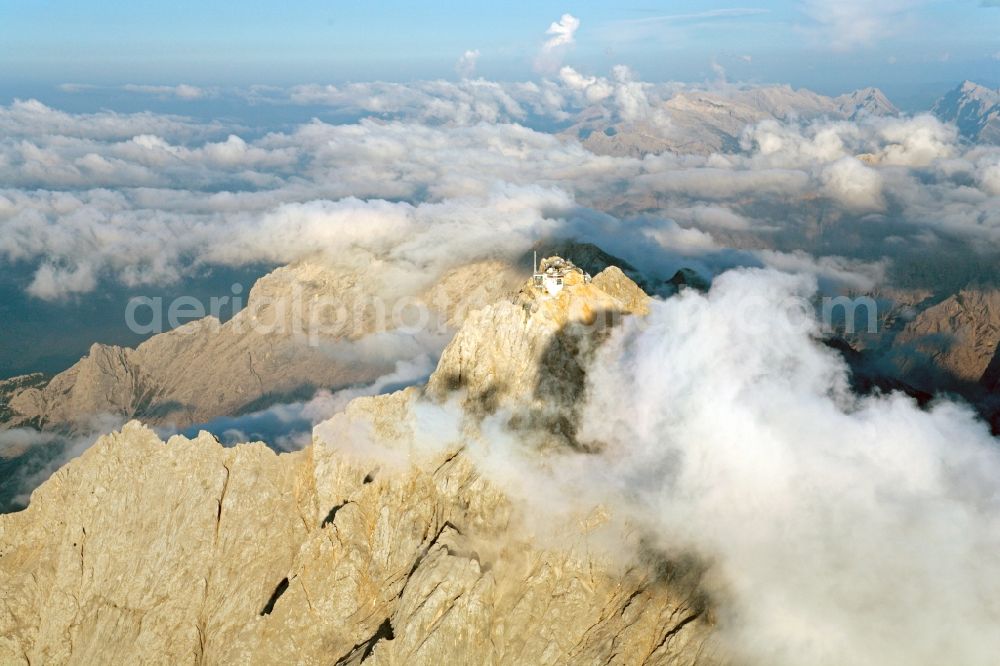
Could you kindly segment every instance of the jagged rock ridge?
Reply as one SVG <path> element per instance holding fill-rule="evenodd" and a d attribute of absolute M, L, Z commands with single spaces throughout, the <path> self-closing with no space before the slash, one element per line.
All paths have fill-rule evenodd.
<path fill-rule="evenodd" d="M 182 427 L 283 402 L 310 397 L 318 388 L 333 388 L 371 381 L 392 369 L 393 359 L 367 359 L 363 362 L 338 347 L 338 343 L 356 340 L 381 329 L 377 319 L 378 264 L 367 273 L 305 260 L 276 270 L 259 280 L 247 296 L 247 307 L 224 324 L 211 316 L 152 337 L 133 349 L 94 343 L 86 357 L 45 384 L 38 382 L 8 392 L 2 427 L 29 425 L 49 429 L 78 430 L 97 414 L 107 414 Z M 469 309 L 493 300 L 516 285 L 512 267 L 499 261 L 486 261 L 455 268 L 418 296 L 450 326 L 457 326 Z M 471 290 L 466 288 L 468 274 L 494 276 Z M 335 306 L 344 303 L 350 316 L 342 317 Z"/>
<path fill-rule="evenodd" d="M 177 436 L 164 443 L 138 422 L 104 438 L 41 486 L 24 512 L 0 516 L 0 660 L 4 663 L 299 663 L 303 664 L 540 663 L 707 664 L 725 661 L 713 637 L 711 604 L 699 591 L 699 566 L 666 561 L 653 554 L 627 566 L 595 546 L 610 517 L 602 507 L 583 507 L 578 518 L 558 525 L 544 542 L 534 538 L 523 517 L 534 509 L 512 498 L 482 474 L 470 452 L 477 440 L 478 411 L 463 412 L 461 431 L 445 439 L 416 416 L 421 409 L 445 409 L 457 397 L 447 379 L 458 367 L 466 395 L 479 394 L 499 375 L 511 380 L 494 402 L 507 408 L 533 404 L 537 396 L 520 391 L 538 383 L 536 363 L 563 329 L 581 327 L 607 308 L 642 313 L 645 295 L 618 270 L 607 269 L 588 284 L 569 285 L 553 299 L 525 290 L 471 315 L 444 356 L 427 392 L 413 387 L 390 395 L 354 400 L 345 412 L 316 428 L 312 447 L 279 456 L 259 443 L 222 448 L 207 432 L 192 440 Z"/>
<path fill-rule="evenodd" d="M 965 81 L 939 99 L 933 107 L 932 112 L 943 121 L 956 123 L 961 135 L 969 139 L 986 143 L 1000 143 L 1000 90 L 994 90 L 969 81 Z"/>
<path fill-rule="evenodd" d="M 564 443 L 578 445 L 574 438 L 575 409 L 582 395 L 585 381 L 584 366 L 591 353 L 609 331 L 624 315 L 648 313 L 648 296 L 617 267 L 608 267 L 586 284 L 579 275 L 554 297 L 527 283 L 514 299 L 487 306 L 473 313 L 443 353 L 437 368 L 427 384 L 428 394 L 438 398 L 458 389 L 464 390 L 466 409 L 479 413 L 493 413 L 502 405 L 514 411 L 513 419 L 526 427 L 541 428 Z"/>
<path fill-rule="evenodd" d="M 666 122 L 658 124 L 647 119 L 629 120 L 610 118 L 596 112 L 581 114 L 581 119 L 564 133 L 578 139 L 591 151 L 600 154 L 640 157 L 644 155 L 671 152 L 682 154 L 704 154 L 738 151 L 740 138 L 746 126 L 769 119 L 810 118 L 824 117 L 854 119 L 867 115 L 896 115 L 899 111 L 878 88 L 867 88 L 834 98 L 824 96 L 805 89 L 794 89 L 789 86 L 762 86 L 719 90 L 691 90 L 678 92 L 655 109 Z"/>
<path fill-rule="evenodd" d="M 985 380 L 991 362 L 1000 347 L 1000 290 L 967 288 L 935 305 L 922 310 L 895 338 L 896 346 L 911 346 L 930 360 L 935 368 L 948 374 L 954 380 L 971 384 Z"/>

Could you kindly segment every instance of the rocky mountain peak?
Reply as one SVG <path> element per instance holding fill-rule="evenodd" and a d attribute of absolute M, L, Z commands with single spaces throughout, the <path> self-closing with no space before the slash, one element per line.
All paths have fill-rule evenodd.
<path fill-rule="evenodd" d="M 471 439 L 454 441 L 415 416 L 415 408 L 436 409 L 432 394 L 464 389 L 471 416 L 502 405 L 511 410 L 511 426 L 547 431 L 553 438 L 573 442 L 565 419 L 585 382 L 585 358 L 607 329 L 601 315 L 643 314 L 649 298 L 620 270 L 611 266 L 590 279 L 573 279 L 552 295 L 528 279 L 516 294 L 470 313 L 424 392 L 414 388 L 351 402 L 346 410 L 315 428 L 311 447 L 278 455 L 260 443 L 224 448 L 209 433 L 163 440 L 136 421 L 101 439 L 36 490 L 26 511 L 0 516 L 0 663 L 283 663 L 388 664 L 449 662 L 562 664 L 567 663 L 718 664 L 727 661 L 713 634 L 714 621 L 708 598 L 700 590 L 702 567 L 655 553 L 627 568 L 602 541 L 638 548 L 636 537 L 613 530 L 604 507 L 586 507 L 540 539 L 525 514 L 532 508 L 487 478 L 466 450 Z M 432 440 L 419 455 L 406 452 L 415 439 Z"/>
<path fill-rule="evenodd" d="M 526 281 L 515 297 L 483 308 L 471 314 L 445 350 L 427 386 L 427 394 L 439 400 L 458 390 L 463 393 L 465 409 L 473 414 L 491 414 L 502 408 L 511 410 L 513 422 L 527 428 L 546 431 L 554 437 L 554 442 L 575 445 L 572 422 L 575 406 L 585 387 L 587 362 L 591 354 L 623 316 L 645 314 L 648 310 L 648 296 L 617 267 L 609 267 L 588 281 L 583 274 L 570 271 L 561 290 L 553 294 L 533 278 Z"/>
<path fill-rule="evenodd" d="M 996 92 L 986 87 L 970 80 L 965 80 L 960 84 L 959 89 L 963 94 L 979 96 L 990 96 Z"/>
<path fill-rule="evenodd" d="M 923 357 L 931 361 L 932 365 L 947 376 L 935 380 L 946 385 L 954 382 L 973 384 L 980 382 L 987 383 L 994 357 L 1000 345 L 1000 290 L 993 288 L 978 288 L 970 286 L 919 313 L 897 336 L 896 344 L 909 346 L 917 355 L 910 357 L 910 366 L 904 369 L 912 372 L 918 359 Z"/>
<path fill-rule="evenodd" d="M 878 87 L 866 87 L 841 96 L 836 99 L 845 115 L 852 120 L 864 115 L 878 116 L 899 115 L 899 110 Z"/>
<path fill-rule="evenodd" d="M 955 123 L 963 137 L 984 142 L 1000 142 L 1000 92 L 967 80 L 944 95 L 933 105 L 932 112 L 943 121 Z"/>

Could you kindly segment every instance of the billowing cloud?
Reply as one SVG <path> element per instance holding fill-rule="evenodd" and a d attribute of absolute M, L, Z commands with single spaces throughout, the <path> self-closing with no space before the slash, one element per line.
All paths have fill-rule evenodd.
<path fill-rule="evenodd" d="M 926 411 L 902 394 L 859 397 L 850 392 L 846 365 L 838 354 L 819 343 L 809 300 L 815 285 L 810 280 L 771 271 L 743 270 L 720 275 L 707 296 L 690 291 L 654 305 L 646 321 L 629 321 L 602 347 L 590 369 L 579 437 L 598 453 L 548 455 L 543 467 L 504 440 L 473 451 L 485 473 L 531 502 L 532 520 L 544 526 L 544 514 L 557 521 L 604 506 L 616 526 L 638 532 L 668 557 L 694 557 L 708 568 L 702 579 L 724 643 L 740 664 L 890 664 L 989 663 L 1000 647 L 1000 638 L 992 629 L 1000 619 L 995 600 L 1000 592 L 1000 529 L 997 481 L 1000 476 L 1000 452 L 984 424 L 962 405 L 942 401 Z M 503 430 L 487 425 L 487 438 Z M 617 541 L 616 554 L 625 554 L 624 542 Z M 538 488 L 545 488 L 545 502 L 538 502 Z"/>
<path fill-rule="evenodd" d="M 467 50 L 461 55 L 456 63 L 456 71 L 461 78 L 470 78 L 474 75 L 480 54 L 479 49 L 474 50 Z"/>
<path fill-rule="evenodd" d="M 574 36 L 580 25 L 580 20 L 569 13 L 564 13 L 559 20 L 550 24 L 545 33 L 550 36 L 543 44 L 535 63 L 536 69 L 545 72 L 554 71 L 560 63 L 566 49 L 574 43 Z"/>
<path fill-rule="evenodd" d="M 876 211 L 884 208 L 885 202 L 882 193 L 882 179 L 878 172 L 852 157 L 845 157 L 827 166 L 821 176 L 825 192 L 850 210 L 863 211 Z"/>
<path fill-rule="evenodd" d="M 184 117 L 147 112 L 127 114 L 105 111 L 89 114 L 72 114 L 49 107 L 36 100 L 16 100 L 7 106 L 0 106 L 0 135 L 9 140 L 16 138 L 37 140 L 41 137 L 50 136 L 96 140 L 126 139 L 144 133 L 171 137 L 185 140 L 218 136 L 221 129 L 221 123 L 196 121 Z"/>
<path fill-rule="evenodd" d="M 559 71 L 559 78 L 571 90 L 581 92 L 588 103 L 592 104 L 600 102 L 608 98 L 614 91 L 613 86 L 605 79 L 594 76 L 584 76 L 569 66 L 563 66 Z"/>
<path fill-rule="evenodd" d="M 545 33 L 552 36 L 544 43 L 542 48 L 549 51 L 567 45 L 572 44 L 574 40 L 574 35 L 580 25 L 580 20 L 570 14 L 566 13 L 561 16 L 560 20 L 551 24 Z"/>
<path fill-rule="evenodd" d="M 838 101 L 781 87 L 741 90 L 732 85 L 701 93 L 642 81 L 625 67 L 614 68 L 610 76 L 585 75 L 566 65 L 552 81 L 510 83 L 476 80 L 301 87 L 287 90 L 288 99 L 328 104 L 339 112 L 386 113 L 339 125 L 314 121 L 282 131 L 269 132 L 158 114 L 69 114 L 29 100 L 0 107 L 0 231 L 0 259 L 35 266 L 28 292 L 45 300 L 87 293 L 107 278 L 132 286 L 174 282 L 194 268 L 217 262 L 233 265 L 293 261 L 318 250 L 332 256 L 350 246 L 366 252 L 415 251 L 421 242 L 439 243 L 438 256 L 466 260 L 486 246 L 513 253 L 545 233 L 592 233 L 657 265 L 649 251 L 627 246 L 611 229 L 620 224 L 637 230 L 634 238 L 655 238 L 657 251 L 704 261 L 729 249 L 810 250 L 814 241 L 823 254 L 850 254 L 863 242 L 866 262 L 897 252 L 884 238 L 944 238 L 1000 240 L 995 147 L 962 144 L 954 127 L 929 116 L 845 119 L 809 118 L 806 113 L 833 113 Z M 530 118 L 572 118 L 579 124 L 557 133 L 529 128 Z M 479 222 L 510 232 L 506 240 L 480 245 Z M 744 123 L 700 111 L 722 107 L 747 116 Z M 721 132 L 733 133 L 714 150 L 703 139 Z M 820 215 L 827 239 L 812 239 Z M 640 150 L 661 140 L 660 154 L 645 154 Z M 516 214 L 497 215 L 500 201 Z M 414 232 L 413 244 L 397 240 Z M 881 224 L 878 238 L 866 229 Z"/>
<path fill-rule="evenodd" d="M 1000 196 L 1000 162 L 981 167 L 980 175 L 980 182 L 984 190 L 988 193 L 996 196 Z"/>
<path fill-rule="evenodd" d="M 57 299 L 67 295 L 90 292 L 94 290 L 97 285 L 97 278 L 91 265 L 85 261 L 75 263 L 71 268 L 64 268 L 48 263 L 44 263 L 38 268 L 26 290 L 30 295 L 47 300 Z"/>

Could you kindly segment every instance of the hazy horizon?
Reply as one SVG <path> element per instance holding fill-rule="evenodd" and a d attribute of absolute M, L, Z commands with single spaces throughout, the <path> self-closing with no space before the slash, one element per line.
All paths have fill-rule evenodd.
<path fill-rule="evenodd" d="M 0 101 L 28 97 L 55 101 L 59 85 L 78 84 L 113 88 L 127 85 L 220 87 L 373 81 L 401 82 L 456 78 L 456 62 L 468 51 L 477 52 L 475 75 L 498 81 L 534 80 L 551 74 L 536 62 L 539 29 L 569 10 L 550 1 L 488 7 L 438 1 L 414 7 L 402 2 L 382 3 L 377 18 L 359 6 L 308 1 L 279 9 L 264 3 L 175 3 L 169 12 L 148 2 L 86 8 L 65 1 L 25 4 L 6 0 L 0 4 L 0 60 L 6 64 L 0 76 Z M 867 86 L 881 87 L 903 110 L 925 109 L 932 99 L 965 78 L 996 88 L 1000 83 L 1000 8 L 991 0 L 940 1 L 905 0 L 877 3 L 849 0 L 831 5 L 813 0 L 737 4 L 714 2 L 652 2 L 630 7 L 608 2 L 588 3 L 571 11 L 580 24 L 570 34 L 562 60 L 587 75 L 606 75 L 614 65 L 627 65 L 646 81 L 704 82 L 717 80 L 723 71 L 730 81 L 789 84 L 832 95 Z M 114 90 L 104 90 L 104 104 L 115 102 Z"/>

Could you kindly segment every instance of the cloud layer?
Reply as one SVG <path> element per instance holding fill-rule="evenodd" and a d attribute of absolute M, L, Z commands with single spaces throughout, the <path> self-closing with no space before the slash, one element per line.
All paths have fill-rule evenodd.
<path fill-rule="evenodd" d="M 996 600 L 1000 591 L 1000 503 L 996 492 L 1000 454 L 987 428 L 967 407 L 942 401 L 925 411 L 903 394 L 857 397 L 850 392 L 843 358 L 814 339 L 818 331 L 808 301 L 816 285 L 808 279 L 771 271 L 739 270 L 720 276 L 707 296 L 690 291 L 655 305 L 646 321 L 628 321 L 599 352 L 588 373 L 587 396 L 578 437 L 601 453 L 548 456 L 541 469 L 533 455 L 521 459 L 506 439 L 498 438 L 482 456 L 483 468 L 530 501 L 536 521 L 541 507 L 555 516 L 586 514 L 598 503 L 608 508 L 620 528 L 629 523 L 672 557 L 694 554 L 709 567 L 703 582 L 718 614 L 719 631 L 740 664 L 988 664 L 1000 647 L 994 627 L 1000 618 Z"/>
<path fill-rule="evenodd" d="M 524 249 L 530 240 L 559 229 L 568 235 L 599 226 L 623 225 L 637 231 L 634 238 L 659 238 L 660 248 L 700 259 L 728 248 L 808 249 L 816 218 L 823 216 L 829 235 L 824 253 L 851 253 L 862 242 L 864 259 L 874 261 L 895 251 L 885 237 L 918 238 L 925 244 L 943 236 L 996 243 L 1000 238 L 1000 151 L 961 144 L 954 128 L 927 116 L 845 120 L 761 120 L 740 131 L 738 144 L 725 151 L 630 156 L 596 153 L 572 133 L 552 134 L 509 121 L 535 114 L 604 116 L 619 132 L 654 132 L 682 145 L 692 127 L 678 125 L 662 98 L 668 91 L 634 79 L 626 70 L 616 70 L 611 78 L 583 75 L 565 66 L 555 81 L 505 85 L 486 80 L 291 90 L 291 94 L 344 108 L 383 109 L 401 116 L 392 122 L 370 119 L 339 125 L 315 121 L 284 131 L 261 132 L 157 114 L 68 114 L 29 100 L 0 108 L 0 179 L 0 259 L 37 265 L 28 292 L 46 300 L 90 292 L 105 278 L 133 286 L 174 281 L 192 266 L 210 264 L 286 263 L 316 251 L 334 255 L 354 246 L 378 254 L 412 235 L 396 253 L 424 252 L 424 261 L 443 266 L 441 257 L 468 258 L 483 249 L 476 228 L 502 232 L 504 252 Z M 724 85 L 715 95 L 736 105 L 743 93 Z M 679 226 L 687 236 L 662 237 L 662 229 Z M 785 93 L 767 89 L 768 109 Z M 866 238 L 866 229 L 880 228 L 882 240 Z M 420 238 L 435 250 L 420 250 Z"/>

